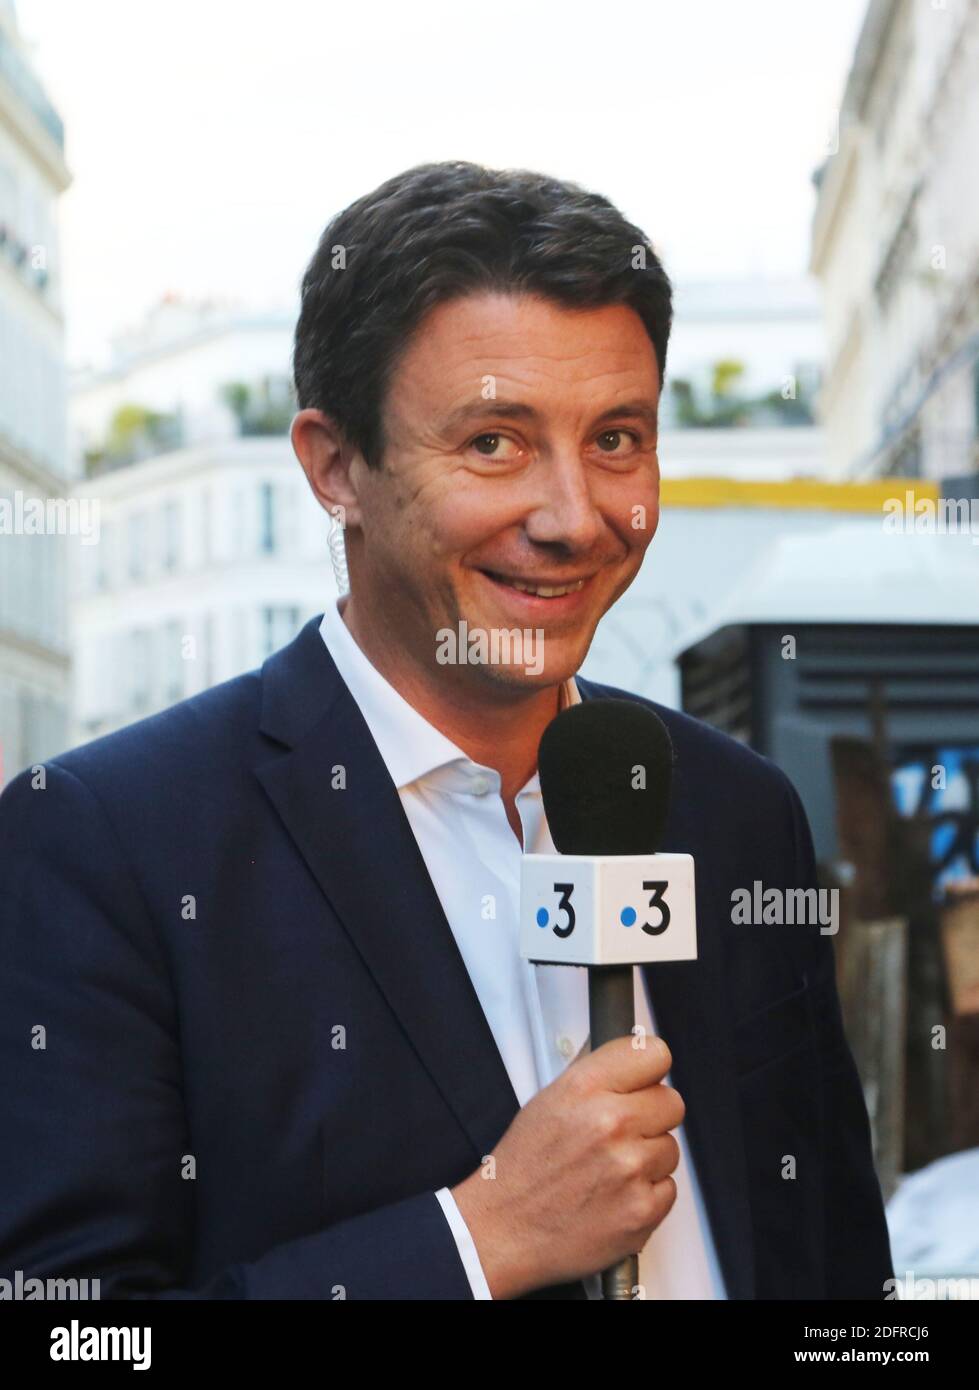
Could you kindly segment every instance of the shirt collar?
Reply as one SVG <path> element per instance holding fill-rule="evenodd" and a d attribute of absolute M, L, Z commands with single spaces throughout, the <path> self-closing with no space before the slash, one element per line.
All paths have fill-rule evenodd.
<path fill-rule="evenodd" d="M 499 773 L 478 764 L 415 710 L 371 663 L 342 619 L 338 600 L 328 603 L 319 630 L 339 673 L 361 711 L 396 788 L 400 789 L 425 777 L 449 789 L 487 791 L 487 777 L 498 791 Z M 561 687 L 560 709 L 581 702 L 581 697 L 574 677 L 569 677 Z M 523 790 L 540 790 L 536 771 Z"/>

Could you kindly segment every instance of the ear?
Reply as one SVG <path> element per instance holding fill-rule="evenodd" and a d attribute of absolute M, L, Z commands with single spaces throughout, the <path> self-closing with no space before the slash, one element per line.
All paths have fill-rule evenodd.
<path fill-rule="evenodd" d="M 317 409 L 305 408 L 298 412 L 291 424 L 291 443 L 305 473 L 312 492 L 322 507 L 346 528 L 360 526 L 360 510 L 352 465 L 359 456 L 345 441 L 332 417 Z"/>

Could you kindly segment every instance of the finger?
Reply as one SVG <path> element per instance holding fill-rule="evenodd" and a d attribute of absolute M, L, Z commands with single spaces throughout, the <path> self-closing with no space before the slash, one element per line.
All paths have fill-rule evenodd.
<path fill-rule="evenodd" d="M 631 1034 L 625 1037 L 611 1040 L 574 1063 L 579 1068 L 578 1077 L 586 1081 L 594 1080 L 606 1089 L 626 1093 L 651 1086 L 664 1077 L 672 1066 L 672 1055 L 664 1040 L 654 1035 L 645 1035 L 638 1047 L 636 1037 Z"/>

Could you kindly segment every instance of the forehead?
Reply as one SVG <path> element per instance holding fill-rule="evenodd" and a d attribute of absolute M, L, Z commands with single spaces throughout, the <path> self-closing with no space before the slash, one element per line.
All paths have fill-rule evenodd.
<path fill-rule="evenodd" d="M 440 303 L 421 321 L 397 364 L 391 380 L 389 403 L 397 409 L 455 403 L 467 393 L 481 395 L 484 377 L 492 374 L 500 385 L 561 395 L 565 391 L 613 392 L 639 390 L 655 401 L 659 389 L 655 351 L 639 315 L 625 304 L 586 309 L 570 308 L 539 296 L 483 292 Z"/>

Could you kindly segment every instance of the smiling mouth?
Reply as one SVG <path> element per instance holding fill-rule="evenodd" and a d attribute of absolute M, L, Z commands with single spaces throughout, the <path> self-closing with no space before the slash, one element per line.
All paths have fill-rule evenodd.
<path fill-rule="evenodd" d="M 495 582 L 512 588 L 532 596 L 548 599 L 561 597 L 578 592 L 583 588 L 592 576 L 561 582 L 546 582 L 542 580 L 527 580 L 487 570 L 481 571 Z"/>

